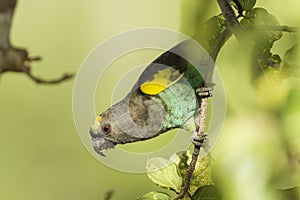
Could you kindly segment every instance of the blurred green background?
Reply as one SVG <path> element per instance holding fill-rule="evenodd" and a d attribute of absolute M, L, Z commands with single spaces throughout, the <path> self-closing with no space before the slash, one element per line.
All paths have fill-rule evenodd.
<path fill-rule="evenodd" d="M 108 189 L 115 189 L 114 199 L 133 199 L 147 192 L 159 189 L 143 174 L 129 174 L 116 171 L 102 165 L 88 153 L 78 137 L 73 120 L 72 111 L 72 92 L 74 80 L 54 86 L 37 85 L 23 75 L 11 73 L 0 76 L 0 159 L 0 199 L 45 199 L 85 199 L 100 200 Z M 287 150 L 286 145 L 296 154 L 300 152 L 299 127 L 300 112 L 299 101 L 300 95 L 299 80 L 294 78 L 277 85 L 269 84 L 273 77 L 267 75 L 259 80 L 258 86 L 254 88 L 251 81 L 250 72 L 249 50 L 241 48 L 233 37 L 228 42 L 221 51 L 217 63 L 223 78 L 227 95 L 228 114 L 225 122 L 223 135 L 213 153 L 217 160 L 215 169 L 217 182 L 221 185 L 229 199 L 275 199 L 274 195 L 269 187 L 285 188 L 299 185 L 299 166 Z M 102 41 L 113 35 L 134 28 L 152 26 L 178 30 L 191 35 L 195 29 L 195 24 L 205 20 L 219 12 L 216 2 L 189 0 L 150 0 L 107 1 L 101 0 L 72 1 L 68 0 L 38 1 L 34 0 L 19 0 L 14 16 L 11 37 L 13 45 L 27 48 L 32 55 L 42 55 L 43 61 L 32 64 L 34 74 L 50 78 L 58 76 L 64 71 L 75 72 L 92 49 Z M 263 6 L 276 16 L 280 23 L 287 25 L 298 26 L 300 17 L 298 9 L 300 4 L 297 0 L 276 1 L 258 1 L 258 5 Z M 297 40 L 297 36 L 286 33 L 280 43 L 274 47 L 277 52 L 282 54 Z M 96 105 L 98 112 L 109 105 Z"/>

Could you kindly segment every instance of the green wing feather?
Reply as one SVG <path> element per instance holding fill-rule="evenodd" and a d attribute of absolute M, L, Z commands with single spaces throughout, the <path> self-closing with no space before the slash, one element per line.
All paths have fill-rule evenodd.
<path fill-rule="evenodd" d="M 190 63 L 184 58 L 173 52 L 181 52 L 185 51 L 185 54 L 187 54 L 189 49 L 188 47 L 189 43 L 185 40 L 164 53 L 162 54 L 150 64 L 148 65 L 139 78 L 133 89 L 133 90 L 140 89 L 144 94 L 155 95 L 161 92 L 175 83 L 184 78 L 189 82 L 191 86 L 195 89 L 202 86 L 204 82 L 204 80 L 200 73 L 200 70 L 198 70 Z"/>

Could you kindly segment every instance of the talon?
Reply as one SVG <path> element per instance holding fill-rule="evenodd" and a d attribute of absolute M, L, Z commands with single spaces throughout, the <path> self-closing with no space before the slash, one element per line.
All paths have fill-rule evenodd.
<path fill-rule="evenodd" d="M 206 145 L 208 141 L 208 139 L 206 138 L 201 138 L 198 140 L 193 140 L 192 142 L 195 146 L 204 147 L 202 148 L 206 147 Z"/>
<path fill-rule="evenodd" d="M 191 139 L 192 143 L 196 146 L 203 147 L 204 149 L 204 147 L 206 148 L 208 144 L 208 140 L 207 137 L 206 139 L 207 133 L 206 133 L 202 136 L 201 137 L 197 135 L 197 131 L 194 131 L 191 137 Z"/>
<path fill-rule="evenodd" d="M 207 83 L 206 86 L 202 87 L 196 89 L 196 93 L 202 98 L 205 98 L 212 97 L 211 90 L 212 92 L 214 85 L 215 87 L 215 83 L 211 82 L 213 83 Z"/>

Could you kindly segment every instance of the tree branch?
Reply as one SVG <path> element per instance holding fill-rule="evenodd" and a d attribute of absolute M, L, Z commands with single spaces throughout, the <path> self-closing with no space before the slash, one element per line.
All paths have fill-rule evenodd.
<path fill-rule="evenodd" d="M 240 39 L 242 30 L 235 14 L 228 0 L 217 0 L 220 8 L 225 19 L 227 24 L 227 28 L 222 33 L 217 40 L 214 49 L 210 51 L 212 59 L 215 61 L 220 50 L 231 33 L 232 32 L 239 41 Z M 194 149 L 193 151 L 191 163 L 185 176 L 184 185 L 181 190 L 181 192 L 173 200 L 178 200 L 183 198 L 188 192 L 192 175 L 195 169 L 199 155 L 200 150 L 200 146 L 194 145 Z M 206 135 L 205 131 L 206 129 L 206 119 L 207 115 L 208 99 L 209 95 L 201 99 L 200 114 L 199 129 L 197 134 L 199 138 L 205 139 Z M 211 83 L 213 74 L 214 67 L 210 67 L 206 75 L 205 80 L 205 84 L 203 88 L 198 88 L 201 90 L 206 89 L 206 91 L 209 91 L 209 88 L 215 84 Z"/>
<path fill-rule="evenodd" d="M 14 12 L 16 4 L 16 0 L 1 0 L 0 3 L 0 44 L 2 48 L 6 48 L 10 46 L 9 38 L 10 30 L 12 19 Z"/>
<path fill-rule="evenodd" d="M 61 77 L 56 79 L 48 80 L 34 76 L 31 72 L 31 67 L 27 64 L 33 61 L 41 60 L 41 57 L 29 57 L 27 50 L 15 47 L 12 46 L 9 39 L 11 26 L 13 15 L 17 1 L 18 0 L 0 0 L 0 74 L 7 72 L 18 72 L 27 74 L 29 78 L 33 80 L 39 84 L 53 84 L 60 83 L 73 77 L 75 74 L 64 73 Z"/>
<path fill-rule="evenodd" d="M 227 25 L 227 26 L 231 32 L 235 35 L 238 40 L 240 39 L 242 30 L 239 22 L 231 5 L 228 0 L 217 0 L 218 3 L 224 17 L 226 21 Z"/>
<path fill-rule="evenodd" d="M 188 192 L 192 175 L 195 169 L 200 150 L 200 146 L 194 146 L 194 150 L 192 155 L 192 159 L 186 174 L 185 176 L 184 185 L 182 189 L 181 190 L 180 194 L 175 197 L 174 200 L 178 200 L 183 198 Z"/>

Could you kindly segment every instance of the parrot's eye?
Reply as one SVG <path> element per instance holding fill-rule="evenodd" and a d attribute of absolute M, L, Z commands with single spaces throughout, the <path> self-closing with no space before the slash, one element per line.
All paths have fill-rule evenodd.
<path fill-rule="evenodd" d="M 110 133 L 111 129 L 111 128 L 110 124 L 104 124 L 102 127 L 103 132 L 108 133 Z"/>

